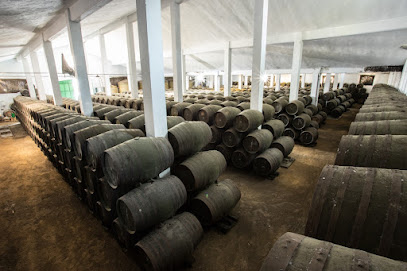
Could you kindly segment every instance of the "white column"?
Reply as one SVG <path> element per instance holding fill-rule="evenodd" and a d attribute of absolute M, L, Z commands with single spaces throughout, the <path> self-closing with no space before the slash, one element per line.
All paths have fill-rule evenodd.
<path fill-rule="evenodd" d="M 214 89 L 214 77 L 213 75 L 209 75 L 207 76 L 208 80 L 208 87 L 212 89 L 213 87 Z"/>
<path fill-rule="evenodd" d="M 302 60 L 302 56 L 303 44 L 302 37 L 301 33 L 299 33 L 297 38 L 294 43 L 293 55 L 292 66 L 292 70 L 290 88 L 290 92 L 289 101 L 298 100 L 299 82 L 300 72 Z"/>
<path fill-rule="evenodd" d="M 181 40 L 180 17 L 180 6 L 179 1 L 175 0 L 171 0 L 170 4 L 171 20 L 172 49 L 173 74 L 174 92 L 174 100 L 178 102 L 183 102 L 182 85 L 181 87 L 182 81 L 182 59 Z"/>
<path fill-rule="evenodd" d="M 186 85 L 186 59 L 185 59 L 186 57 L 183 53 L 182 55 L 182 94 L 184 94 L 185 93 L 187 88 Z"/>
<path fill-rule="evenodd" d="M 53 44 L 49 41 L 43 41 L 43 47 L 48 67 L 49 74 L 51 81 L 52 88 L 53 94 L 54 105 L 58 106 L 62 105 L 62 97 L 59 82 L 56 66 L 55 61 L 52 45 Z"/>
<path fill-rule="evenodd" d="M 224 96 L 230 96 L 231 94 L 232 77 L 231 72 L 231 53 L 230 42 L 227 42 L 225 47 L 224 54 Z"/>
<path fill-rule="evenodd" d="M 186 90 L 189 90 L 190 80 L 189 79 L 189 75 L 186 75 L 186 88 L 185 86 Z"/>
<path fill-rule="evenodd" d="M 101 54 L 102 67 L 102 71 L 105 83 L 105 91 L 106 95 L 111 96 L 111 88 L 110 77 L 109 72 L 110 72 L 109 68 L 109 64 L 107 58 L 106 48 L 105 43 L 105 38 L 103 34 L 99 34 L 99 42 Z"/>
<path fill-rule="evenodd" d="M 141 66 L 143 82 L 144 107 L 146 128 L 146 134 L 150 137 L 167 137 L 167 124 L 165 98 L 164 73 L 163 52 L 162 30 L 161 13 L 161 0 L 136 0 L 137 8 L 138 27 L 141 61 Z"/>
<path fill-rule="evenodd" d="M 302 74 L 301 77 L 302 75 L 301 83 L 301 87 L 302 89 L 305 88 L 305 84 L 306 74 Z"/>
<path fill-rule="evenodd" d="M 407 59 L 404 65 L 400 81 L 399 86 L 399 90 L 404 93 L 406 93 L 407 91 Z"/>
<path fill-rule="evenodd" d="M 244 87 L 247 88 L 248 88 L 248 77 L 250 76 L 246 75 L 244 77 Z"/>
<path fill-rule="evenodd" d="M 136 62 L 135 47 L 134 35 L 133 28 L 133 22 L 131 22 L 127 17 L 127 20 L 125 24 L 126 36 L 127 44 L 128 66 L 127 64 L 128 70 L 128 83 L 129 89 L 131 93 L 132 98 L 136 98 L 135 99 L 139 97 L 138 93 L 137 74 Z"/>
<path fill-rule="evenodd" d="M 219 75 L 215 74 L 217 75 L 214 75 L 214 90 L 215 92 L 219 92 L 220 90 L 220 79 Z"/>
<path fill-rule="evenodd" d="M 311 93 L 310 95 L 312 99 L 312 104 L 317 105 L 318 103 L 319 89 L 319 85 L 320 69 L 316 69 L 315 71 L 314 69 L 312 80 L 311 89 Z"/>
<path fill-rule="evenodd" d="M 238 77 L 238 89 L 242 89 L 242 75 L 239 74 Z"/>
<path fill-rule="evenodd" d="M 34 74 L 36 84 L 38 91 L 40 101 L 41 100 L 46 100 L 45 89 L 43 83 L 40 69 L 39 64 L 37 53 L 35 51 L 31 51 L 30 54 L 31 62 Z"/>
<path fill-rule="evenodd" d="M 335 73 L 334 78 L 333 89 L 338 89 L 339 74 L 337 73 Z"/>
<path fill-rule="evenodd" d="M 281 74 L 276 74 L 276 84 L 275 91 L 280 91 L 281 81 Z"/>
<path fill-rule="evenodd" d="M 267 25 L 269 9 L 269 0 L 255 0 L 254 13 L 254 21 L 253 44 L 253 51 L 252 74 L 252 86 L 251 95 L 250 108 L 262 112 L 263 102 L 263 97 L 264 83 L 262 77 L 265 71 L 266 48 L 267 34 Z"/>
<path fill-rule="evenodd" d="M 87 71 L 82 35 L 81 30 L 81 26 L 79 22 L 75 22 L 70 19 L 69 8 L 66 12 L 67 25 L 67 29 L 70 43 L 70 46 L 74 62 L 74 66 L 76 77 L 78 81 L 79 91 L 79 98 L 81 111 L 83 115 L 90 116 L 93 112 L 93 104 L 91 98 L 89 85 L 89 81 Z"/>
<path fill-rule="evenodd" d="M 339 87 L 340 89 L 343 88 L 344 84 L 345 77 L 345 73 L 341 73 L 343 74 L 340 74 L 340 80 Z"/>
<path fill-rule="evenodd" d="M 325 85 L 324 86 L 323 93 L 325 93 L 329 92 L 330 88 L 331 75 L 332 74 L 328 73 L 326 75 Z"/>
<path fill-rule="evenodd" d="M 395 73 L 393 72 L 389 72 L 389 75 L 387 84 L 393 86 L 394 86 Z"/>
<path fill-rule="evenodd" d="M 32 99 L 37 99 L 35 90 L 32 78 L 31 71 L 31 70 L 28 63 L 27 59 L 24 57 L 22 57 L 22 61 L 25 74 L 26 74 L 26 78 L 29 92 Z"/>
<path fill-rule="evenodd" d="M 274 85 L 274 74 L 270 74 L 270 86 L 268 87 L 273 87 Z"/>
<path fill-rule="evenodd" d="M 194 84 L 195 88 L 197 88 L 201 82 L 198 81 L 198 77 L 197 74 L 194 78 Z"/>

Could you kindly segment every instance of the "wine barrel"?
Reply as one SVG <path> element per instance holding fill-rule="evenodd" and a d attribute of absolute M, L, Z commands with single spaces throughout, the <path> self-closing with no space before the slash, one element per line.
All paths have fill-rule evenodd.
<path fill-rule="evenodd" d="M 127 127 L 130 129 L 139 129 L 145 132 L 145 115 L 143 114 L 131 119 L 126 123 L 128 123 Z"/>
<path fill-rule="evenodd" d="M 347 135 L 342 137 L 339 145 L 335 163 L 336 165 L 368 167 L 386 168 L 403 169 L 407 169 L 407 159 L 405 159 L 407 151 L 407 136 L 403 135 Z"/>
<path fill-rule="evenodd" d="M 312 111 L 312 115 L 316 115 L 319 111 L 318 107 L 317 106 L 313 104 L 309 104 L 306 108 Z"/>
<path fill-rule="evenodd" d="M 240 133 L 233 128 L 230 128 L 223 133 L 222 140 L 223 144 L 230 148 L 232 148 L 238 146 L 245 136 L 247 134 L 243 133 Z"/>
<path fill-rule="evenodd" d="M 406 108 L 404 103 L 403 106 L 393 105 L 388 105 L 384 106 L 382 105 L 374 105 L 370 106 L 368 105 L 361 108 L 360 107 L 359 113 L 381 112 L 396 111 L 402 112 L 406 112 Z"/>
<path fill-rule="evenodd" d="M 294 140 L 299 138 L 300 134 L 300 131 L 291 127 L 286 127 L 288 128 L 285 128 L 283 132 L 283 136 L 288 136 L 294 139 Z"/>
<path fill-rule="evenodd" d="M 288 136 L 284 136 L 280 137 L 271 143 L 270 148 L 276 148 L 280 150 L 283 153 L 284 157 L 288 157 L 294 148 L 295 144 L 294 139 Z"/>
<path fill-rule="evenodd" d="M 218 145 L 217 145 L 215 149 L 223 154 L 223 156 L 224 156 L 227 163 L 231 160 L 231 157 L 234 150 L 233 148 L 230 148 L 223 144 L 223 143 Z"/>
<path fill-rule="evenodd" d="M 358 113 L 355 118 L 354 122 L 366 121 L 370 121 L 389 120 L 394 120 L 407 119 L 407 113 L 405 112 L 393 111 L 390 111 L 386 112 L 378 112 L 362 113 Z"/>
<path fill-rule="evenodd" d="M 115 237 L 119 244 L 123 247 L 127 249 L 133 249 L 135 244 L 140 240 L 140 236 L 137 234 L 133 232 L 129 232 L 122 224 L 118 218 L 117 218 L 113 221 L 112 225 L 112 229 Z"/>
<path fill-rule="evenodd" d="M 273 119 L 268 121 L 262 125 L 262 129 L 266 129 L 270 131 L 273 135 L 274 138 L 277 138 L 281 136 L 282 135 L 285 128 L 285 124 L 280 120 Z"/>
<path fill-rule="evenodd" d="M 95 116 L 99 118 L 100 119 L 104 119 L 105 114 L 106 114 L 111 111 L 118 109 L 116 106 L 106 106 L 106 107 L 94 111 Z"/>
<path fill-rule="evenodd" d="M 237 204 L 241 197 L 241 193 L 239 189 L 231 179 L 227 179 L 220 182 L 211 185 L 206 189 L 200 192 L 191 202 L 190 209 L 191 213 L 195 215 L 203 225 L 209 226 L 217 222 L 229 213 Z"/>
<path fill-rule="evenodd" d="M 232 154 L 231 160 L 234 167 L 241 169 L 243 169 L 249 167 L 252 163 L 256 156 L 256 154 L 252 154 L 245 151 L 244 148 L 240 148 L 236 150 L 235 150 Z"/>
<path fill-rule="evenodd" d="M 255 158 L 253 163 L 253 167 L 257 175 L 266 176 L 268 176 L 276 172 L 280 166 L 284 158 L 283 154 L 279 149 L 275 148 L 270 148 L 265 151 L 259 155 Z"/>
<path fill-rule="evenodd" d="M 242 102 L 238 104 L 237 108 L 242 111 L 250 109 L 250 102 Z"/>
<path fill-rule="evenodd" d="M 294 116 L 289 115 L 285 113 L 280 113 L 278 116 L 278 120 L 282 121 L 284 124 L 286 128 L 292 121 L 294 117 Z"/>
<path fill-rule="evenodd" d="M 405 231 L 407 224 L 405 217 L 407 208 L 406 193 L 401 193 L 405 190 L 404 181 L 407 177 L 407 171 L 389 169 L 353 167 L 326 165 L 322 171 L 313 198 L 305 231 L 306 235 L 338 244 L 360 249 L 376 254 L 404 261 L 407 259 L 407 235 Z"/>
<path fill-rule="evenodd" d="M 385 120 L 381 121 L 377 121 L 357 122 L 352 122 L 349 131 L 348 135 L 383 135 L 387 134 L 398 135 L 407 135 L 407 120 Z"/>
<path fill-rule="evenodd" d="M 127 230 L 137 232 L 143 232 L 173 216 L 176 212 L 187 200 L 187 193 L 183 184 L 176 176 L 171 175 L 164 178 L 145 183 L 129 192 L 117 200 L 117 206 L 116 208 L 118 216 L 123 225 Z"/>
<path fill-rule="evenodd" d="M 212 137 L 210 141 L 211 144 L 219 144 L 222 140 L 222 136 L 225 130 L 226 129 L 220 129 L 213 125 L 209 127 L 211 128 L 212 133 Z"/>
<path fill-rule="evenodd" d="M 116 118 L 112 121 L 117 124 L 122 124 L 126 126 L 128 129 L 129 124 L 128 121 L 139 116 L 144 114 L 144 112 L 142 111 L 131 110 L 131 111 L 124 113 L 115 117 Z"/>
<path fill-rule="evenodd" d="M 261 130 L 256 130 L 247 135 L 243 140 L 242 144 L 245 150 L 249 153 L 253 154 L 258 152 L 262 152 L 268 148 L 269 148 L 273 140 L 273 135 L 269 130 L 265 129 L 259 129 Z"/>
<path fill-rule="evenodd" d="M 118 187 L 114 189 L 103 179 L 105 178 L 100 178 L 97 183 L 97 189 L 96 189 L 98 196 L 99 200 L 105 209 L 111 211 L 114 215 L 114 217 L 117 217 L 116 207 L 116 203 L 119 198 L 127 193 L 133 189 Z"/>
<path fill-rule="evenodd" d="M 167 116 L 170 116 L 171 114 L 171 110 L 172 106 L 176 105 L 178 102 L 172 101 L 168 101 L 167 100 L 166 105 Z"/>
<path fill-rule="evenodd" d="M 182 116 L 183 112 L 185 108 L 191 105 L 191 103 L 181 102 L 183 103 L 178 103 L 172 106 L 170 113 L 171 116 Z"/>
<path fill-rule="evenodd" d="M 320 127 L 318 122 L 313 120 L 312 119 L 309 126 L 314 128 L 319 129 Z"/>
<path fill-rule="evenodd" d="M 227 107 L 237 107 L 238 103 L 237 103 L 233 101 L 225 101 L 221 103 L 222 106 Z M 239 111 L 241 112 L 240 108 Z"/>
<path fill-rule="evenodd" d="M 218 128 L 228 128 L 233 125 L 234 119 L 235 119 L 237 115 L 241 113 L 241 110 L 237 108 L 233 107 L 225 107 L 215 112 L 214 125 Z"/>
<path fill-rule="evenodd" d="M 199 152 L 184 161 L 179 165 L 174 168 L 173 173 L 176 176 L 181 179 L 185 186 L 188 191 L 197 191 L 216 181 L 219 176 L 225 169 L 227 165 L 226 160 L 221 152 L 214 150 L 210 150 L 212 151 Z"/>
<path fill-rule="evenodd" d="M 302 144 L 306 145 L 310 145 L 316 142 L 319 136 L 318 129 L 314 127 L 309 127 L 302 131 L 299 138 L 299 139 Z"/>
<path fill-rule="evenodd" d="M 159 138 L 141 137 L 130 140 L 108 149 L 104 153 L 104 164 L 103 171 L 105 176 L 105 180 L 114 188 L 121 186 L 133 187 L 138 184 L 146 181 L 157 176 L 160 173 L 171 166 L 174 160 L 174 153 L 171 145 L 166 138 Z"/>
<path fill-rule="evenodd" d="M 108 120 L 113 123 L 115 123 L 115 118 L 120 115 L 127 112 L 133 111 L 135 110 L 127 109 L 122 109 L 118 108 L 118 109 L 113 110 L 104 115 L 104 119 L 107 120 Z"/>
<path fill-rule="evenodd" d="M 86 152 L 85 159 L 85 163 L 98 172 L 102 172 L 103 154 L 104 151 L 112 147 L 134 138 L 137 137 L 144 137 L 145 135 L 141 130 L 137 129 L 117 129 L 119 130 L 109 131 L 90 138 L 86 140 L 84 152 Z"/>
<path fill-rule="evenodd" d="M 293 116 L 294 115 L 298 115 L 302 113 L 304 109 L 304 103 L 298 100 L 293 100 L 295 101 L 290 102 L 285 108 L 286 113 Z"/>
<path fill-rule="evenodd" d="M 199 110 L 206 106 L 205 105 L 199 104 L 191 104 L 185 108 L 183 112 L 183 116 L 186 121 L 189 121 L 198 120 L 198 114 Z"/>
<path fill-rule="evenodd" d="M 353 249 L 308 237 L 295 233 L 287 232 L 276 241 L 264 261 L 260 271 L 279 271 L 298 270 L 319 271 L 358 270 L 381 271 L 404 270 L 407 268 L 407 263 L 393 260 L 359 250 Z"/>
<path fill-rule="evenodd" d="M 78 131 L 87 127 L 98 124 L 110 124 L 110 122 L 106 120 L 93 120 L 87 119 L 82 121 L 71 124 L 64 127 L 63 130 L 62 134 L 63 134 L 62 142 L 68 150 L 72 148 L 72 152 L 73 151 L 73 147 L 74 141 L 73 136 L 74 138 L 74 132 Z"/>
<path fill-rule="evenodd" d="M 167 129 L 170 129 L 175 126 L 185 121 L 186 120 L 182 117 L 178 116 L 167 116 Z"/>
<path fill-rule="evenodd" d="M 285 97 L 281 97 L 274 101 L 272 105 L 275 109 L 275 113 L 277 114 L 282 112 L 288 104 L 289 103 L 287 99 Z"/>
<path fill-rule="evenodd" d="M 234 121 L 234 128 L 239 132 L 248 132 L 252 131 L 257 128 L 263 123 L 264 119 L 263 115 L 260 111 L 248 109 L 243 111 L 238 115 L 237 115 Z"/>
<path fill-rule="evenodd" d="M 168 130 L 168 138 L 171 145 L 174 151 L 175 157 L 184 156 L 188 156 L 193 154 L 199 151 L 204 147 L 211 141 L 212 137 L 212 132 L 209 126 L 205 122 L 199 121 L 186 121 L 179 124 Z"/>
<path fill-rule="evenodd" d="M 202 121 L 210 125 L 212 124 L 214 120 L 215 114 L 218 110 L 222 109 L 222 107 L 218 105 L 209 105 L 200 109 L 198 113 L 198 120 L 201 121 Z"/>
<path fill-rule="evenodd" d="M 275 114 L 275 110 L 274 107 L 268 104 L 263 104 L 262 108 L 263 106 L 262 113 L 263 111 L 264 120 L 265 122 L 273 119 Z"/>
<path fill-rule="evenodd" d="M 97 124 L 74 132 L 73 135 L 73 148 L 75 156 L 80 159 L 86 161 L 87 159 L 88 158 L 84 157 L 86 155 L 85 148 L 85 144 L 86 140 L 90 138 L 111 130 L 120 129 L 125 129 L 125 126 L 121 124 Z"/>
<path fill-rule="evenodd" d="M 311 121 L 311 117 L 308 115 L 304 113 L 302 113 L 294 118 L 292 122 L 292 125 L 295 129 L 300 130 L 304 129 L 304 128 L 308 127 Z"/>
<path fill-rule="evenodd" d="M 136 263 L 140 268 L 141 270 L 158 271 L 163 271 L 180 270 L 180 269 L 187 259 L 192 257 L 192 253 L 194 249 L 199 243 L 203 234 L 203 229 L 198 219 L 190 213 L 185 212 L 166 221 L 138 242 L 135 246 L 135 255 Z"/>

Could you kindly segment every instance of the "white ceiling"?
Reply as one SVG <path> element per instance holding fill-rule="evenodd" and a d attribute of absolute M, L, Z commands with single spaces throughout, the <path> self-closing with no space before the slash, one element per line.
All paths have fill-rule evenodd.
<path fill-rule="evenodd" d="M 268 24 L 268 35 L 312 30 L 402 17 L 407 15 L 407 0 L 292 0 L 288 1 L 270 0 L 270 8 Z M 407 51 L 399 48 L 402 44 L 407 43 L 407 30 L 401 30 L 362 35 L 308 41 L 304 41 L 303 68 L 328 67 L 360 67 L 378 65 L 402 65 L 407 57 Z M 193 48 L 229 41 L 251 39 L 253 32 L 254 0 L 188 0 L 181 4 L 181 20 L 182 44 L 184 49 Z M 35 33 L 35 29 L 41 28 L 59 10 L 68 4 L 67 1 L 27 0 L 8 1 L 1 0 L 0 23 L 0 45 L 27 43 Z M 136 8 L 136 0 L 114 0 L 82 21 L 82 32 L 85 37 L 116 20 L 134 12 Z M 221 51 L 192 55 L 187 57 L 187 71 L 223 70 L 223 55 Z M 292 50 L 293 44 L 280 44 L 267 46 L 266 69 L 291 68 Z M 126 41 L 122 30 L 107 35 L 112 37 L 111 46 L 107 44 L 109 57 L 116 62 L 124 62 L 126 50 L 121 49 Z M 232 70 L 251 70 L 252 47 L 233 50 Z M 171 55 L 171 24 L 169 7 L 162 10 L 163 46 L 165 55 Z M 0 56 L 6 55 L 10 58 L 14 57 L 20 48 L 0 48 Z M 52 42 L 58 46 L 67 45 L 67 35 L 63 34 Z M 172 70 L 171 58 L 165 58 L 165 71 L 169 74 Z M 138 41 L 137 28 L 135 24 L 135 36 Z"/>

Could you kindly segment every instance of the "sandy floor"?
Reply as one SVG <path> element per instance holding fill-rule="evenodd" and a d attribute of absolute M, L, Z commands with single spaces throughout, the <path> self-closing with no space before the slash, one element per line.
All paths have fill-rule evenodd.
<path fill-rule="evenodd" d="M 120 247 L 112 236 L 88 210 L 86 205 L 80 201 L 62 177 L 43 154 L 29 136 L 22 138 L 14 138 L 0 139 L 0 270 L 135 270 L 135 264 Z M 291 156 L 296 160 L 289 169 L 280 168 L 278 177 L 273 180 L 257 177 L 250 173 L 230 168 L 222 175 L 221 179 L 229 178 L 235 181 L 241 190 L 243 197 L 233 212 L 240 218 L 237 224 L 228 234 L 223 234 L 215 229 L 206 230 L 204 237 L 194 253 L 195 262 L 190 270 L 258 270 L 264 258 L 278 237 L 288 231 L 303 233 L 312 196 L 318 177 L 323 167 L 334 162 L 336 152 L 341 136 L 346 134 L 350 124 L 358 110 L 351 109 L 338 120 L 328 119 L 326 124 L 319 130 L 320 134 L 317 145 L 311 148 L 296 146 Z"/>

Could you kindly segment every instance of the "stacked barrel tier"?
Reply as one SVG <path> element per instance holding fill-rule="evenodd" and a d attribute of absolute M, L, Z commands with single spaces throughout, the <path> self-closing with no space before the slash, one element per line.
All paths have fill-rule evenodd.
<path fill-rule="evenodd" d="M 362 250 L 395 259 L 407 261 L 407 235 L 404 229 L 407 227 L 407 194 L 402 192 L 406 189 L 404 185 L 407 175 L 407 170 L 361 167 L 355 167 L 328 165 L 322 171 L 314 193 L 305 232 L 307 236 Z"/>
<path fill-rule="evenodd" d="M 317 271 L 320 270 L 332 271 L 363 270 L 378 271 L 405 270 L 407 267 L 407 263 L 390 259 L 360 250 L 349 248 L 329 242 L 319 240 L 294 233 L 287 232 L 276 241 L 266 257 L 260 270 L 263 271 L 278 271 L 301 270 Z"/>

